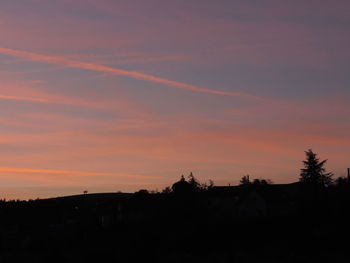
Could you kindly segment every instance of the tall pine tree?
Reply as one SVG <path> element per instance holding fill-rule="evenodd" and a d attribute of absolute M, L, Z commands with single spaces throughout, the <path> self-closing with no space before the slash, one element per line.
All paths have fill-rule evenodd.
<path fill-rule="evenodd" d="M 333 181 L 332 176 L 334 175 L 330 172 L 326 172 L 325 165 L 327 161 L 327 160 L 320 161 L 318 157 L 317 159 L 317 154 L 315 153 L 310 149 L 307 151 L 305 151 L 306 156 L 306 160 L 303 161 L 304 166 L 305 167 L 301 169 L 300 178 L 300 182 L 325 186 L 329 186 Z"/>

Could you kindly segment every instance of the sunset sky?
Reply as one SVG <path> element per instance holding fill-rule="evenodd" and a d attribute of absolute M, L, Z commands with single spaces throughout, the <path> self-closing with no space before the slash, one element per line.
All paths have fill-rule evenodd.
<path fill-rule="evenodd" d="M 268 178 L 277 184 L 297 181 L 305 150 L 312 148 L 323 159 L 328 159 L 327 168 L 338 176 L 344 175 L 350 164 L 350 2 L 346 0 L 285 0 L 216 0 L 0 0 L 0 198 L 40 198 L 92 192 L 132 192 L 138 189 L 160 190 L 176 181 L 183 174 L 187 175 L 192 171 L 201 182 L 213 179 L 217 185 L 237 184 L 242 175 L 249 174 L 254 178 Z"/>

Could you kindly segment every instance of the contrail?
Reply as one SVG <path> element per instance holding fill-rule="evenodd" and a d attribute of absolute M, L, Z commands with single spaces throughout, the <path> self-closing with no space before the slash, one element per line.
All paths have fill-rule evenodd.
<path fill-rule="evenodd" d="M 219 95 L 230 96 L 235 96 L 244 97 L 257 100 L 263 100 L 263 98 L 259 97 L 249 94 L 239 92 L 223 91 L 204 88 L 194 85 L 159 77 L 134 71 L 130 71 L 118 68 L 110 67 L 97 64 L 73 60 L 55 56 L 49 56 L 25 51 L 5 48 L 0 48 L 0 53 L 15 57 L 25 58 L 30 60 L 52 64 L 61 65 L 68 67 L 77 68 L 109 73 L 117 75 L 125 76 L 136 79 L 144 80 L 150 82 L 162 84 L 169 86 L 188 90 L 196 92 Z"/>

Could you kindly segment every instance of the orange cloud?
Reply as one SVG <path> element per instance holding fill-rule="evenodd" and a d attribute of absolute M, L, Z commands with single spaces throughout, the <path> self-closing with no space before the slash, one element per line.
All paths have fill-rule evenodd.
<path fill-rule="evenodd" d="M 101 109 L 106 108 L 105 104 L 83 99 L 70 97 L 56 94 L 52 93 L 45 92 L 41 90 L 27 86 L 23 87 L 22 85 L 14 85 L 12 84 L 8 85 L 6 84 L 1 86 L 0 100 L 20 101 L 41 103 L 48 104 L 59 104 L 68 105 L 81 106 L 91 108 L 97 108 Z M 23 94 L 20 96 L 13 94 Z"/>
<path fill-rule="evenodd" d="M 5 54 L 11 56 L 25 58 L 33 61 L 37 61 L 46 63 L 63 65 L 69 67 L 84 69 L 95 71 L 104 72 L 112 74 L 126 76 L 131 78 L 143 80 L 155 83 L 162 84 L 169 86 L 188 90 L 196 92 L 212 94 L 219 95 L 244 97 L 257 100 L 262 100 L 262 98 L 252 95 L 244 93 L 238 92 L 223 91 L 210 89 L 172 80 L 138 72 L 109 67 L 97 64 L 84 62 L 73 60 L 67 59 L 62 57 L 50 56 L 19 50 L 4 48 L 0 48 L 0 53 Z"/>
<path fill-rule="evenodd" d="M 77 176 L 81 177 L 100 176 L 125 177 L 130 178 L 143 178 L 146 176 L 135 175 L 129 174 L 109 173 L 101 172 L 97 172 L 75 171 L 65 170 L 43 169 L 36 169 L 26 168 L 8 167 L 0 166 L 0 173 L 5 173 L 26 174 L 32 174 L 45 175 L 44 179 L 45 178 L 47 178 L 46 175 L 62 175 Z"/>
<path fill-rule="evenodd" d="M 46 99 L 42 98 L 28 97 L 13 96 L 9 95 L 1 95 L 0 93 L 0 99 L 5 100 L 11 100 L 24 101 L 28 101 L 44 103 L 50 103 L 50 101 Z"/>

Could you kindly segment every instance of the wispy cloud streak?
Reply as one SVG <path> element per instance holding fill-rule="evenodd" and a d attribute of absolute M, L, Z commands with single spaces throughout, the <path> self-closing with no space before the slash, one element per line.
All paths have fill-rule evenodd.
<path fill-rule="evenodd" d="M 53 175 L 64 175 L 84 177 L 97 176 L 106 176 L 117 177 L 138 178 L 143 178 L 146 177 L 141 175 L 125 174 L 115 173 L 95 172 L 75 171 L 65 170 L 43 169 L 20 168 L 14 167 L 8 167 L 0 166 L 0 172 L 3 173 L 28 174 Z"/>
<path fill-rule="evenodd" d="M 10 94 L 5 94 L 9 92 L 0 93 L 0 100 L 16 101 L 21 102 L 30 102 L 47 104 L 68 105 L 84 107 L 98 109 L 108 109 L 108 107 L 104 104 L 88 100 L 83 99 L 64 96 L 51 93 L 42 92 L 42 91 L 30 88 L 26 88 L 26 93 L 30 92 L 36 95 L 30 96 L 23 95 L 21 96 Z M 15 89 L 18 86 L 11 86 Z M 18 95 L 18 90 L 16 91 Z M 20 90 L 23 91 L 23 89 Z"/>
<path fill-rule="evenodd" d="M 134 71 L 130 71 L 118 68 L 110 67 L 102 65 L 74 60 L 68 59 L 61 57 L 44 55 L 25 51 L 5 48 L 0 48 L 0 53 L 11 56 L 23 58 L 28 59 L 34 61 L 42 62 L 52 64 L 64 65 L 64 66 L 83 69 L 95 71 L 104 72 L 117 75 L 125 76 L 136 79 L 144 80 L 150 82 L 167 85 L 167 86 L 189 90 L 195 92 L 211 94 L 229 96 L 233 96 L 244 97 L 257 100 L 262 100 L 262 98 L 250 94 L 238 92 L 223 91 L 205 88 L 181 82 L 159 77 Z"/>
<path fill-rule="evenodd" d="M 41 98 L 27 97 L 14 96 L 6 95 L 1 95 L 0 93 L 0 100 L 7 100 L 24 101 L 38 102 L 43 103 L 50 103 L 50 101 L 46 99 Z"/>

